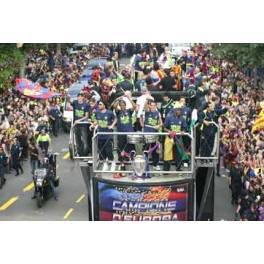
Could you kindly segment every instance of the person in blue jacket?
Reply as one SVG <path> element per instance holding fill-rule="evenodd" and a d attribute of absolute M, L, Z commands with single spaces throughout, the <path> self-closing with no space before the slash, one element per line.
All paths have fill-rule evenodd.
<path fill-rule="evenodd" d="M 125 95 L 128 99 L 132 106 L 132 109 L 126 109 L 126 103 L 127 102 L 122 99 L 117 100 L 114 104 L 113 107 L 115 109 L 115 113 L 117 120 L 117 131 L 120 132 L 134 132 L 132 117 L 133 113 L 136 108 L 136 104 L 135 104 L 130 96 Z M 117 137 L 118 149 L 119 160 L 121 163 L 121 170 L 125 170 L 125 165 L 124 163 L 126 159 L 124 156 L 124 152 L 129 153 L 133 150 L 135 149 L 134 145 L 128 143 L 127 140 L 127 135 L 118 135 Z"/>
<path fill-rule="evenodd" d="M 73 114 L 75 129 L 74 131 L 76 139 L 77 151 L 77 155 L 82 156 L 87 156 L 89 152 L 91 152 L 92 151 L 88 149 L 88 124 L 86 123 L 81 123 L 84 121 L 88 121 L 89 115 L 89 106 L 84 100 L 84 95 L 81 93 L 79 93 L 76 100 L 72 103 L 73 109 Z"/>
<path fill-rule="evenodd" d="M 182 136 L 176 134 L 182 132 L 186 132 L 187 128 L 187 125 L 185 120 L 181 115 L 182 108 L 178 108 L 174 109 L 174 110 L 174 114 L 171 114 L 167 116 L 165 120 L 164 127 L 165 132 L 168 132 L 170 137 L 174 139 L 174 153 L 176 170 L 181 170 L 181 167 L 185 157 L 185 150 L 182 138 Z M 164 164 L 164 170 L 166 171 L 170 170 L 170 161 L 165 161 Z"/>
<path fill-rule="evenodd" d="M 146 101 L 144 114 L 141 117 L 141 125 L 143 128 L 143 132 L 147 132 L 156 133 L 161 129 L 163 124 L 161 115 L 157 108 L 156 102 L 152 100 L 148 100 L 150 101 Z M 152 143 L 147 143 L 143 146 L 145 150 L 153 149 L 152 153 L 151 153 L 153 164 L 153 169 L 156 170 L 161 170 L 159 164 L 159 156 L 157 144 L 158 143 L 157 141 Z"/>
<path fill-rule="evenodd" d="M 97 132 L 113 132 L 113 129 L 117 121 L 115 117 L 113 112 L 107 109 L 105 104 L 103 101 L 99 101 L 98 106 L 99 110 L 95 112 L 94 117 L 95 119 L 91 127 L 92 128 L 96 126 L 97 126 Z M 98 147 L 99 157 L 102 162 L 103 160 L 103 171 L 107 171 L 108 169 L 108 163 L 112 163 L 111 166 L 111 171 L 115 170 L 115 165 L 113 151 L 113 136 L 111 135 L 107 135 L 101 134 L 103 135 L 98 135 Z"/>
<path fill-rule="evenodd" d="M 218 108 L 220 107 L 215 108 L 215 103 L 211 101 L 206 105 L 206 109 L 198 113 L 198 119 L 201 124 L 201 129 L 200 150 L 200 157 L 210 157 L 214 156 L 213 150 L 214 148 L 215 141 L 215 137 L 217 132 L 217 128 L 214 123 L 218 124 L 218 119 L 222 114 L 226 113 L 228 109 L 224 108 Z"/>
<path fill-rule="evenodd" d="M 143 72 L 144 67 L 142 67 L 141 63 L 144 62 L 146 55 L 146 51 L 143 49 L 141 49 L 139 53 L 135 56 L 134 62 L 135 76 L 135 83 L 137 82 L 139 73 L 142 72 Z"/>
<path fill-rule="evenodd" d="M 19 170 L 20 170 L 22 175 L 24 171 L 20 163 L 21 151 L 22 149 L 19 143 L 17 138 L 15 137 L 13 140 L 11 148 L 11 152 L 12 162 L 13 167 L 16 171 L 16 175 L 14 176 L 18 176 L 19 174 Z"/>

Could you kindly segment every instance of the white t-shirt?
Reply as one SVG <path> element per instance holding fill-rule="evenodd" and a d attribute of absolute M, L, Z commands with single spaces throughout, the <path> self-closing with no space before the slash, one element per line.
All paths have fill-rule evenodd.
<path fill-rule="evenodd" d="M 131 103 L 127 97 L 126 96 L 122 98 L 125 102 L 126 104 L 126 109 L 132 109 L 133 107 Z"/>
<path fill-rule="evenodd" d="M 147 95 L 145 94 L 137 98 L 136 104 L 138 107 L 137 118 L 141 118 L 140 117 L 143 113 L 145 103 L 147 99 Z"/>
<path fill-rule="evenodd" d="M 198 119 L 198 113 L 197 109 L 193 109 L 191 116 L 191 120 L 193 121 L 197 121 Z"/>
<path fill-rule="evenodd" d="M 136 105 L 140 106 L 138 107 L 137 118 L 140 118 L 143 113 L 145 104 L 147 99 L 155 99 L 148 94 L 145 94 L 141 95 L 141 96 L 137 98 Z"/>
<path fill-rule="evenodd" d="M 166 53 L 162 53 L 159 58 L 158 61 L 158 62 L 164 70 L 165 69 L 170 69 L 172 66 L 172 58 L 170 54 L 171 53 L 164 54 Z M 164 59 L 166 55 L 167 59 L 165 61 Z"/>

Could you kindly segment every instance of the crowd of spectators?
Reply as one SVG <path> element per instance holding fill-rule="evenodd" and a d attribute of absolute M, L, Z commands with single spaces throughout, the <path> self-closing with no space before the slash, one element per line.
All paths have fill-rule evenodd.
<path fill-rule="evenodd" d="M 59 112 L 64 99 L 64 95 L 70 85 L 77 81 L 88 59 L 88 52 L 81 52 L 77 54 L 69 55 L 62 54 L 56 55 L 54 51 L 49 52 L 42 49 L 32 49 L 28 56 L 28 60 L 25 69 L 25 77 L 35 82 L 39 82 L 41 86 L 55 92 L 59 92 L 62 96 L 46 100 L 37 100 L 20 94 L 15 88 L 15 81 L 14 86 L 0 91 L 0 152 L 3 157 L 1 160 L 0 187 L 2 187 L 6 180 L 3 174 L 11 173 L 13 168 L 17 176 L 23 172 L 22 163 L 30 157 L 30 161 L 36 159 L 36 154 L 34 155 L 31 150 L 35 148 L 36 141 L 36 137 L 43 127 L 48 130 L 52 127 L 53 115 L 52 109 L 57 108 Z"/>

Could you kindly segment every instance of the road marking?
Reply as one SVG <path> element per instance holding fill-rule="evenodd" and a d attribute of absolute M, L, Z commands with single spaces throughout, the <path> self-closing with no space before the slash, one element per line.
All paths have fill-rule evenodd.
<path fill-rule="evenodd" d="M 33 189 L 34 187 L 34 182 L 33 181 L 31 182 L 26 186 L 24 187 L 23 192 L 27 192 Z"/>
<path fill-rule="evenodd" d="M 82 194 L 76 201 L 76 203 L 80 203 L 85 197 L 85 194 Z"/>
<path fill-rule="evenodd" d="M 67 219 L 71 214 L 74 210 L 73 208 L 70 208 L 64 216 L 64 219 Z"/>
<path fill-rule="evenodd" d="M 68 148 L 63 148 L 62 147 L 61 152 L 66 152 L 70 149 Z"/>
<path fill-rule="evenodd" d="M 0 211 L 3 211 L 10 207 L 11 205 L 17 201 L 19 197 L 17 196 L 13 196 L 15 197 L 12 197 L 0 207 Z"/>
<path fill-rule="evenodd" d="M 64 160 L 69 158 L 70 157 L 70 153 L 68 152 L 65 154 L 64 154 L 63 158 Z"/>
<path fill-rule="evenodd" d="M 58 163 L 56 166 L 56 169 L 60 168 L 59 167 Z"/>

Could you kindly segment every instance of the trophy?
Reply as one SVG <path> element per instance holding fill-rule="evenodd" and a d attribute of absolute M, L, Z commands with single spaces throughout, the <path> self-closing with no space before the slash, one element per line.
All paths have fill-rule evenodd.
<path fill-rule="evenodd" d="M 141 178 L 149 178 L 147 171 L 148 169 L 148 158 L 147 160 L 145 152 L 143 157 L 143 155 L 136 155 L 135 151 L 132 151 L 131 153 L 132 167 L 134 171 L 134 175 L 131 177 L 134 179 L 138 177 Z"/>

